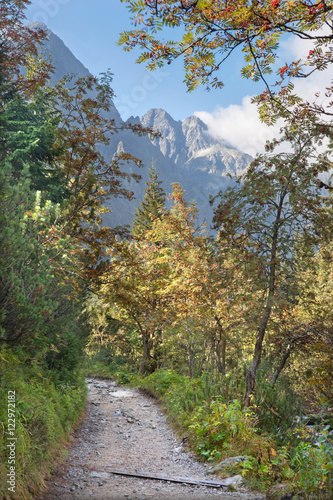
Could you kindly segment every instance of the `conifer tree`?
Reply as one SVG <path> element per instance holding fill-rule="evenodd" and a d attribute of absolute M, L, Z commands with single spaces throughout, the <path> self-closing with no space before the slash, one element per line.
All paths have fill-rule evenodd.
<path fill-rule="evenodd" d="M 146 231 L 152 229 L 152 224 L 155 219 L 160 219 L 165 209 L 165 203 L 166 195 L 164 190 L 161 186 L 162 182 L 157 179 L 159 175 L 156 171 L 154 164 L 151 165 L 149 175 L 149 180 L 146 184 L 145 195 L 143 200 L 140 204 L 140 207 L 137 207 L 133 217 L 132 232 L 133 237 L 138 238 L 142 237 Z"/>
<path fill-rule="evenodd" d="M 56 160 L 61 153 L 61 149 L 55 147 L 56 133 L 56 128 L 60 119 L 60 112 L 52 107 L 52 98 L 45 92 L 40 92 L 27 101 L 19 95 L 15 95 L 13 99 L 6 104 L 3 115 L 6 125 L 3 137 L 5 144 L 5 152 L 7 161 L 12 165 L 12 172 L 13 182 L 16 183 L 27 174 L 30 179 L 30 188 L 34 191 L 41 191 L 44 198 L 56 202 L 61 202 L 64 198 L 68 197 L 69 191 L 64 173 Z"/>

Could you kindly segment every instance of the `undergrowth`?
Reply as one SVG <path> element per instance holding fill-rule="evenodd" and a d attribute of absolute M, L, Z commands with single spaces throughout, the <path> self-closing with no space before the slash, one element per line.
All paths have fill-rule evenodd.
<path fill-rule="evenodd" d="M 0 353 L 0 365 L 1 377 L 0 400 L 0 498 L 30 499 L 40 492 L 43 486 L 43 480 L 54 465 L 54 457 L 62 454 L 70 433 L 83 410 L 86 397 L 86 389 L 83 375 L 78 370 L 71 375 L 72 382 L 67 381 L 67 371 L 64 377 L 59 376 L 59 371 L 47 369 L 42 361 L 31 359 L 22 352 L 3 348 Z M 10 452 L 8 444 L 14 442 L 9 440 L 8 428 L 8 416 L 15 418 L 15 492 L 9 490 L 10 485 L 8 476 Z M 15 391 L 15 408 L 14 415 L 8 415 L 8 395 L 9 391 Z"/>
<path fill-rule="evenodd" d="M 333 448 L 328 426 L 315 435 L 305 426 L 297 425 L 296 415 L 301 411 L 301 404 L 297 401 L 288 384 L 282 377 L 274 390 L 270 389 L 261 372 L 258 378 L 258 388 L 256 401 L 250 409 L 241 409 L 241 394 L 236 391 L 232 400 L 230 387 L 237 388 L 237 384 L 227 379 L 223 382 L 211 384 L 206 376 L 192 379 L 164 370 L 156 372 L 141 380 L 140 385 L 162 401 L 175 426 L 188 436 L 188 442 L 202 460 L 216 463 L 226 458 L 241 455 L 245 459 L 232 467 L 232 474 L 242 474 L 248 481 L 249 485 L 256 489 L 266 489 L 274 484 L 289 483 L 292 491 L 301 492 L 304 498 L 327 498 L 333 491 Z M 226 469 L 225 474 L 231 473 Z"/>
<path fill-rule="evenodd" d="M 83 371 L 86 377 L 112 378 L 116 377 L 118 372 L 123 371 L 128 374 L 130 373 L 129 367 L 124 359 L 120 356 L 116 357 L 110 355 L 110 349 L 106 348 L 101 348 L 96 352 L 85 356 L 83 366 Z"/>

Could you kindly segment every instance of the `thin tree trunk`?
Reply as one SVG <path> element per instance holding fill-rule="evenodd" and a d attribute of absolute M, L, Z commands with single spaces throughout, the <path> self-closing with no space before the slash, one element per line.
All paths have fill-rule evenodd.
<path fill-rule="evenodd" d="M 250 367 L 247 372 L 246 379 L 246 390 L 243 405 L 243 407 L 247 407 L 250 405 L 255 386 L 255 380 L 257 371 L 259 367 L 261 361 L 262 347 L 265 334 L 268 322 L 271 313 L 272 307 L 269 299 L 272 297 L 269 297 L 258 331 L 257 336 L 252 362 Z"/>
<path fill-rule="evenodd" d="M 159 367 L 160 367 L 161 363 L 161 351 L 160 347 L 162 344 L 162 332 L 159 328 L 158 330 L 154 331 L 151 337 L 150 344 L 151 342 L 151 351 L 153 351 L 152 358 L 154 366 L 154 370 Z"/>
<path fill-rule="evenodd" d="M 190 378 L 193 378 L 195 374 L 195 354 L 190 344 L 187 346 L 188 354 L 189 373 Z"/>
<path fill-rule="evenodd" d="M 277 244 L 280 226 L 280 222 L 283 203 L 286 194 L 286 190 L 281 195 L 276 218 L 274 225 L 271 250 L 269 274 L 269 286 L 267 302 L 260 323 L 258 330 L 252 362 L 247 372 L 246 379 L 246 388 L 243 405 L 244 408 L 250 406 L 253 393 L 254 392 L 256 375 L 258 369 L 260 365 L 262 352 L 263 343 L 268 323 L 272 310 L 275 291 L 276 269 Z"/>
<path fill-rule="evenodd" d="M 211 356 L 213 349 L 213 345 L 212 343 L 207 353 L 205 361 L 207 368 L 207 370 L 210 362 Z M 212 368 L 213 370 L 213 365 Z"/>
<path fill-rule="evenodd" d="M 216 315 L 215 319 L 218 326 L 219 338 L 213 338 L 214 352 L 217 366 L 218 374 L 219 372 L 224 378 L 226 374 L 226 350 L 227 340 L 222 326 L 219 318 Z"/>
<path fill-rule="evenodd" d="M 201 357 L 198 363 L 198 374 L 199 378 L 201 376 L 203 372 L 203 368 L 206 357 L 206 356 L 205 352 L 204 352 Z"/>
<path fill-rule="evenodd" d="M 286 348 L 283 356 L 271 379 L 271 387 L 275 387 L 274 386 L 278 378 L 290 356 L 298 344 L 305 344 L 311 340 L 316 335 L 316 331 L 313 329 L 311 333 L 311 328 L 309 325 L 305 325 L 304 331 L 290 339 Z M 312 337 L 311 335 L 312 332 Z"/>
<path fill-rule="evenodd" d="M 283 357 L 282 358 L 279 365 L 275 371 L 272 377 L 271 382 L 271 387 L 274 387 L 277 380 L 286 363 L 289 358 L 291 354 L 291 347 L 289 344 L 288 346 Z"/>
<path fill-rule="evenodd" d="M 225 377 L 226 373 L 226 351 L 227 339 L 225 338 L 223 338 L 222 343 L 221 360 L 222 358 L 222 372 L 221 372 L 223 377 Z"/>
<path fill-rule="evenodd" d="M 220 373 L 224 378 L 226 374 L 226 339 L 222 339 L 222 343 L 221 341 L 216 341 L 214 352 L 218 373 Z"/>
<path fill-rule="evenodd" d="M 151 344 L 149 336 L 149 331 L 145 330 L 141 330 L 143 345 L 143 352 L 141 361 L 139 369 L 139 373 L 142 377 L 148 373 L 149 373 L 150 361 L 151 356 L 150 354 Z"/>
<path fill-rule="evenodd" d="M 214 350 L 214 354 L 216 363 L 217 370 L 220 375 L 221 373 L 223 377 L 224 376 L 223 369 L 223 365 L 221 359 L 220 351 L 220 347 L 217 343 Z"/>

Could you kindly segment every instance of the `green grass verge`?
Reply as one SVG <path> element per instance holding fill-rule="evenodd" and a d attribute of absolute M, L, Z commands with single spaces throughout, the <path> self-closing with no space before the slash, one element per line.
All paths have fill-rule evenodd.
<path fill-rule="evenodd" d="M 43 368 L 43 364 L 25 358 L 23 354 L 3 349 L 0 353 L 0 371 L 1 375 L 0 406 L 0 497 L 4 499 L 17 499 L 24 500 L 33 498 L 43 489 L 43 481 L 54 465 L 54 459 L 64 453 L 70 434 L 83 412 L 86 398 L 86 388 L 83 374 L 73 373 L 74 384 L 56 382 L 58 375 Z M 15 467 L 15 484 L 14 491 L 10 491 L 11 483 L 8 483 L 10 467 Z M 15 418 L 14 433 L 15 441 L 8 439 L 12 437 L 8 432 L 12 430 Z"/>

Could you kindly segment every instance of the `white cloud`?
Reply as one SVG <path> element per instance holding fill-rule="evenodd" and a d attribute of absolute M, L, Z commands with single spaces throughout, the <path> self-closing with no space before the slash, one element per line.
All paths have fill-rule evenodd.
<path fill-rule="evenodd" d="M 213 136 L 225 140 L 236 148 L 253 156 L 264 151 L 264 147 L 267 140 L 271 140 L 279 134 L 280 125 L 269 127 L 261 122 L 259 118 L 256 105 L 251 103 L 251 97 L 247 96 L 243 98 L 241 105 L 230 105 L 226 108 L 219 107 L 212 113 L 201 111 L 194 112 L 203 122 L 207 124 L 209 131 Z"/>
<path fill-rule="evenodd" d="M 243 98 L 241 105 L 230 105 L 226 108 L 218 107 L 212 114 L 204 111 L 198 111 L 194 114 L 202 119 L 208 126 L 210 133 L 214 136 L 225 140 L 242 151 L 254 156 L 255 154 L 264 152 L 264 146 L 267 140 L 271 140 L 278 136 L 282 121 L 272 127 L 268 127 L 260 121 L 258 114 L 256 105 L 251 103 L 251 97 L 247 96 Z M 306 78 L 293 79 L 295 87 L 294 91 L 305 100 L 316 103 L 325 107 L 330 99 L 325 96 L 325 91 L 332 83 L 331 67 L 324 71 L 318 71 Z M 279 58 L 282 65 L 291 60 L 296 60 L 300 58 L 305 59 L 310 49 L 313 48 L 313 42 L 305 41 L 298 38 L 289 38 L 281 42 Z M 319 96 L 315 96 L 319 91 Z"/>
<path fill-rule="evenodd" d="M 313 74 L 305 78 L 294 79 L 293 82 L 295 85 L 295 92 L 305 100 L 313 103 L 316 99 L 317 104 L 324 104 L 328 103 L 329 99 L 325 97 L 325 90 L 331 85 L 332 79 L 332 71 L 330 67 L 327 70 L 314 72 Z M 307 58 L 309 51 L 314 49 L 314 41 L 310 40 L 306 40 L 295 37 L 292 40 L 288 39 L 282 41 L 280 47 L 280 60 L 288 62 L 300 59 L 307 61 Z M 327 34 L 327 30 L 322 29 L 311 33 L 313 35 Z M 303 68 L 304 73 L 310 72 L 313 69 L 310 65 Z M 329 50 L 329 47 L 322 46 L 324 52 Z M 315 94 L 319 92 L 320 96 L 316 98 Z"/>

